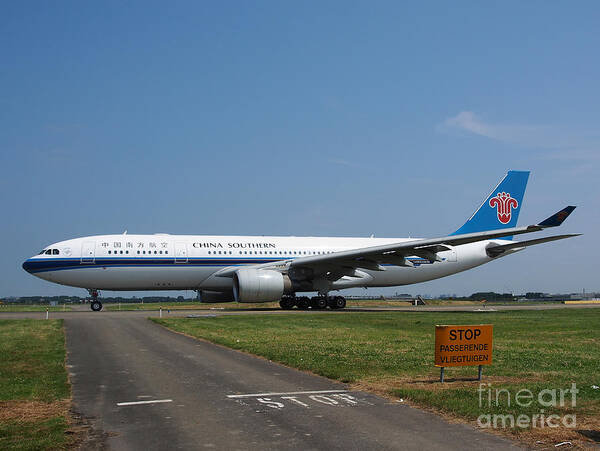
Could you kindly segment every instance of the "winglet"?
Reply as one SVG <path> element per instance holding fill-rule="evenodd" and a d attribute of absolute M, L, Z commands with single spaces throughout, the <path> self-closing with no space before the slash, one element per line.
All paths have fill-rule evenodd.
<path fill-rule="evenodd" d="M 573 206 L 567 206 L 567 207 L 551 216 L 540 223 L 538 225 L 542 227 L 553 227 L 560 226 L 564 221 L 573 211 L 577 207 Z"/>

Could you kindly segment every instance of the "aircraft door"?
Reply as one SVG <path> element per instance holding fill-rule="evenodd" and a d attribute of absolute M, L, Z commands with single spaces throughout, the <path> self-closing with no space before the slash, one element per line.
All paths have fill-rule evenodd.
<path fill-rule="evenodd" d="M 81 260 L 81 264 L 91 264 L 95 262 L 95 242 L 91 241 L 83 242 L 82 247 Z"/>
<path fill-rule="evenodd" d="M 182 242 L 178 242 L 180 243 L 175 243 L 175 263 L 187 263 L 188 261 L 187 247 L 186 243 Z"/>

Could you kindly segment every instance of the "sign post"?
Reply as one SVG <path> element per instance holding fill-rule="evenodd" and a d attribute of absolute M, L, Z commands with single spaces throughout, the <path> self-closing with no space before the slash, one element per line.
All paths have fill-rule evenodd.
<path fill-rule="evenodd" d="M 492 363 L 493 329 L 493 325 L 437 325 L 435 333 L 435 366 L 440 367 L 440 382 L 444 382 L 444 368 L 452 366 L 471 366 L 478 365 L 478 380 L 481 380 L 483 365 L 488 365 Z"/>

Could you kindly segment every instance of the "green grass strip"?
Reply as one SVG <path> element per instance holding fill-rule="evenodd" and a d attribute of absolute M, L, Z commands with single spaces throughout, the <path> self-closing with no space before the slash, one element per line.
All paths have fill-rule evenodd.
<path fill-rule="evenodd" d="M 71 440 L 65 433 L 68 427 L 68 420 L 65 408 L 70 397 L 70 390 L 66 370 L 64 365 L 66 352 L 62 320 L 0 320 L 0 401 L 3 410 L 0 414 L 0 450 L 66 449 Z"/>

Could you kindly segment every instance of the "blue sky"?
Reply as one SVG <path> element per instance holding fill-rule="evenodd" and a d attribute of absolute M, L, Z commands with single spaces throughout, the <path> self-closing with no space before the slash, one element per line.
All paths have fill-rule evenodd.
<path fill-rule="evenodd" d="M 0 17 L 2 68 L 0 72 L 0 198 L 4 212 L 1 223 L 0 295 L 84 294 L 84 290 L 52 285 L 22 271 L 21 262 L 47 244 L 72 237 L 108 233 L 145 233 L 361 236 L 439 236 L 457 229 L 508 169 L 532 170 L 519 224 L 536 223 L 569 203 L 580 206 L 560 231 L 586 233 L 580 238 L 544 245 L 451 278 L 397 289 L 414 293 L 469 293 L 480 290 L 559 291 L 600 290 L 594 258 L 598 252 L 600 149 L 600 31 L 600 3 L 534 2 L 417 2 L 408 5 L 397 2 L 5 2 Z"/>

